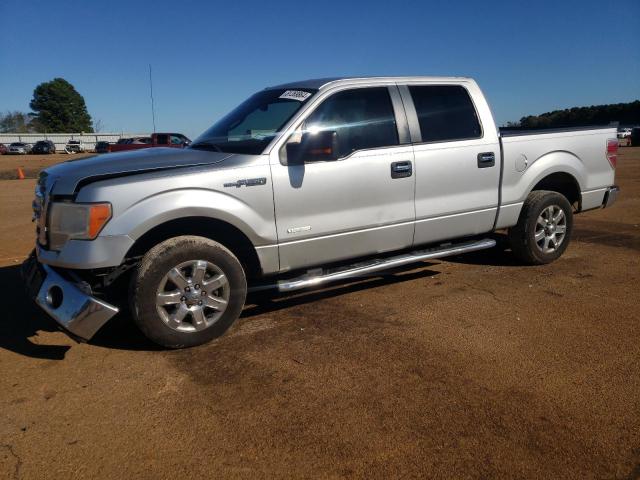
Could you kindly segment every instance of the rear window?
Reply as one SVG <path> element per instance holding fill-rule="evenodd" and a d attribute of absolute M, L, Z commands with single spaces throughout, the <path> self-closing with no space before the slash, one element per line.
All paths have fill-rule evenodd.
<path fill-rule="evenodd" d="M 452 141 L 457 140 L 480 138 L 483 133 L 472 101 L 466 89 L 461 86 L 435 85 L 433 86 L 409 86 L 418 117 L 421 132 L 422 142 Z"/>

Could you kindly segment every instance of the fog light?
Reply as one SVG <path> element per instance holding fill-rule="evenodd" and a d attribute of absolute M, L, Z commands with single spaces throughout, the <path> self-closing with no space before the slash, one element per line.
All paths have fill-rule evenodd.
<path fill-rule="evenodd" d="M 62 304 L 63 300 L 63 293 L 62 289 L 58 286 L 54 285 L 55 286 L 50 287 L 47 293 L 46 298 L 47 303 L 51 308 L 56 309 Z"/>

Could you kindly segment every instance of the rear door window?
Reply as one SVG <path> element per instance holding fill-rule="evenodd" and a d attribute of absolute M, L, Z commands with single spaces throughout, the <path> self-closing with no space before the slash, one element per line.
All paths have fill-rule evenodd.
<path fill-rule="evenodd" d="M 422 142 L 454 141 L 456 140 L 473 139 L 482 137 L 482 131 L 474 105 L 467 91 L 464 87 L 456 85 L 434 85 L 430 86 L 408 86 L 415 106 L 421 132 Z"/>

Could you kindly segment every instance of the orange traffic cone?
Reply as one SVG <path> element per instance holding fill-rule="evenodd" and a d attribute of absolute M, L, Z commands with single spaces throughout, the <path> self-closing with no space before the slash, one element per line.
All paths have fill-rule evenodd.
<path fill-rule="evenodd" d="M 25 176 L 23 171 L 20 167 L 17 169 L 18 179 L 23 180 L 25 179 Z"/>

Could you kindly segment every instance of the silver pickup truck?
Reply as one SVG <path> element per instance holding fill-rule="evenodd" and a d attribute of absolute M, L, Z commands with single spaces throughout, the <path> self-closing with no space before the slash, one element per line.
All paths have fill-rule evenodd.
<path fill-rule="evenodd" d="M 261 90 L 220 120 L 184 150 L 161 148 L 111 154 L 58 164 L 40 173 L 33 204 L 37 233 L 35 252 L 23 265 L 23 274 L 34 301 L 74 337 L 88 341 L 119 309 L 108 295 L 118 282 L 128 282 L 129 303 L 134 321 L 150 340 L 171 348 L 199 345 L 221 335 L 239 317 L 249 288 L 301 289 L 411 263 L 494 247 L 493 231 L 507 229 L 512 253 L 527 264 L 546 264 L 560 257 L 570 242 L 573 214 L 610 205 L 619 193 L 614 183 L 617 147 L 616 128 L 591 128 L 535 132 L 500 132 L 479 86 L 469 78 L 398 77 L 325 79 L 296 82 Z"/>

